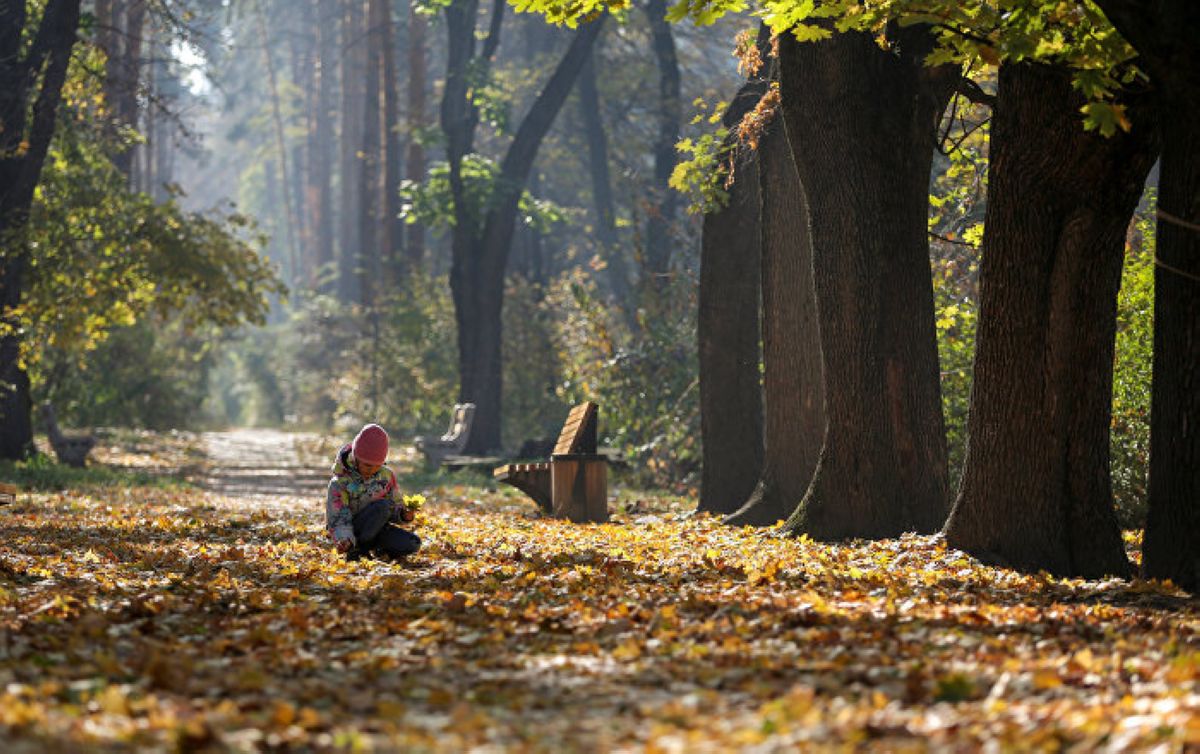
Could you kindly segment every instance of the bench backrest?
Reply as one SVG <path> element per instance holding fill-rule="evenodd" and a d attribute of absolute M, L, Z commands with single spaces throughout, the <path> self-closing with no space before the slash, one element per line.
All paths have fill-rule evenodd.
<path fill-rule="evenodd" d="M 592 454 L 596 452 L 597 442 L 598 405 L 591 402 L 586 402 L 572 408 L 563 427 L 553 452 L 554 455 L 573 454 Z"/>
<path fill-rule="evenodd" d="M 461 446 L 465 446 L 471 427 L 475 410 L 475 404 L 470 403 L 456 404 L 447 433 L 442 436 L 443 441 L 457 443 Z"/>

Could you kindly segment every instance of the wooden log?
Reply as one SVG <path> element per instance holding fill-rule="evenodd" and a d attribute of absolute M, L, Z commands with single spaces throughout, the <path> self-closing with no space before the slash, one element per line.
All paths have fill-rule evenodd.
<path fill-rule="evenodd" d="M 608 521 L 607 496 L 607 465 L 604 457 L 593 454 L 579 455 L 553 455 L 551 463 L 551 496 L 553 515 L 557 518 L 566 518 L 577 523 L 591 522 L 602 523 Z"/>

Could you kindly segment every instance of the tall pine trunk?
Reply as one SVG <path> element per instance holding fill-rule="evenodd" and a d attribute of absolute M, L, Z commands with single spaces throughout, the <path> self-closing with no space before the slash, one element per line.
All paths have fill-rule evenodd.
<path fill-rule="evenodd" d="M 821 42 L 799 44 L 789 33 L 780 42 L 782 106 L 794 158 L 809 202 L 815 286 L 826 390 L 827 427 L 815 473 L 802 501 L 787 522 L 786 531 L 825 540 L 890 537 L 908 531 L 933 532 L 942 526 L 947 508 L 947 455 L 941 404 L 927 233 L 928 187 L 936 125 L 958 72 L 923 65 L 931 43 L 923 26 L 891 30 L 895 49 L 885 50 L 868 34 L 843 32 Z"/>
<path fill-rule="evenodd" d="M 400 216 L 400 184 L 403 159 L 399 126 L 399 82 L 396 67 L 396 33 L 390 4 L 382 0 L 375 0 L 379 7 L 378 13 L 380 26 L 382 107 L 381 120 L 383 159 L 381 182 L 382 197 L 381 216 L 381 250 L 384 262 L 386 279 L 390 290 L 394 290 L 404 276 L 405 261 L 403 251 L 403 226 Z"/>
<path fill-rule="evenodd" d="M 1084 98 L 1073 93 L 1068 70 L 1026 63 L 1002 66 L 990 141 L 989 192 L 979 284 L 980 313 L 964 473 L 958 498 L 945 530 L 950 545 L 1026 570 L 1043 569 L 1062 576 L 1127 575 L 1131 572 L 1114 512 L 1109 462 L 1113 362 L 1117 305 L 1126 230 L 1156 152 L 1152 123 L 1137 120 L 1132 133 L 1106 137 L 1084 131 L 1079 113 Z"/>
<path fill-rule="evenodd" d="M 382 161 L 383 157 L 381 131 L 382 33 L 379 12 L 382 8 L 381 0 L 366 0 L 367 13 L 366 28 L 366 72 L 364 88 L 361 152 L 361 181 L 360 230 L 361 246 L 358 265 L 360 298 L 364 306 L 372 306 L 376 303 L 374 299 L 383 292 L 384 269 L 386 262 L 381 223 L 383 202 L 381 192 Z"/>
<path fill-rule="evenodd" d="M 759 162 L 762 153 L 738 145 L 736 134 L 728 135 L 725 146 L 731 148 L 732 182 L 727 186 L 728 202 L 704 215 L 701 240 L 698 324 L 698 349 L 702 458 L 701 484 L 698 511 L 724 515 L 736 511 L 757 484 L 763 463 L 763 400 L 760 373 L 760 231 Z M 741 88 L 723 118 L 725 127 L 734 129 L 744 114 L 755 106 L 765 89 L 765 82 L 750 82 Z"/>
<path fill-rule="evenodd" d="M 337 262 L 337 293 L 340 300 L 347 303 L 360 301 L 360 289 L 358 273 L 362 248 L 361 221 L 362 187 L 362 162 L 360 155 L 362 144 L 366 65 L 366 40 L 361 0 L 343 0 L 341 26 L 341 86 L 340 175 L 339 250 Z"/>
<path fill-rule="evenodd" d="M 813 278 L 812 251 L 807 200 L 800 183 L 782 118 L 776 118 L 769 124 L 759 143 L 759 163 L 761 207 L 763 398 L 765 409 L 764 457 L 760 479 L 739 510 L 727 522 L 735 524 L 768 525 L 788 518 L 804 495 L 812 478 L 825 429 L 821 354 Z"/>
<path fill-rule="evenodd" d="M 425 178 L 425 156 L 420 134 L 426 123 L 426 104 L 425 91 L 427 75 L 427 23 L 415 0 L 410 0 L 408 17 L 407 82 L 407 119 L 408 143 L 405 170 L 406 179 L 420 184 Z M 425 230 L 419 222 L 408 226 L 405 241 L 405 253 L 408 267 L 412 269 L 419 268 L 424 260 Z"/>
<path fill-rule="evenodd" d="M 334 260 L 334 243 L 332 203 L 332 165 L 334 141 L 333 116 L 333 95 L 336 88 L 337 48 L 337 0 L 318 0 L 315 22 L 315 32 L 317 45 L 313 126 L 309 146 L 309 183 L 308 200 L 314 239 L 313 264 L 318 290 L 327 293 L 333 290 L 328 276 Z"/>

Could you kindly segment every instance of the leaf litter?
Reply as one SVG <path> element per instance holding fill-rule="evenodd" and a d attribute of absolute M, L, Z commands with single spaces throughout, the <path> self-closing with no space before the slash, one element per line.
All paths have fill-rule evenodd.
<path fill-rule="evenodd" d="M 1065 580 L 986 567 L 931 535 L 837 545 L 782 538 L 770 531 L 724 527 L 712 518 L 688 515 L 691 501 L 646 496 L 602 526 L 538 519 L 532 502 L 464 482 L 429 488 L 416 527 L 426 546 L 406 562 L 342 561 L 322 538 L 319 499 L 281 498 L 268 505 L 202 491 L 131 487 L 32 495 L 0 512 L 0 738 L 17 750 L 129 749 L 176 750 L 636 751 L 959 750 L 1153 749 L 1179 752 L 1200 746 L 1200 615 L 1196 600 L 1163 583 Z"/>

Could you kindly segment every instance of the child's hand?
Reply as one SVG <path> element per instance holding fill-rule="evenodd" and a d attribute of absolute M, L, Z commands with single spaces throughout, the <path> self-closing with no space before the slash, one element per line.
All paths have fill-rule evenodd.
<path fill-rule="evenodd" d="M 349 551 L 353 545 L 353 540 L 347 539 L 336 540 L 336 547 L 338 552 L 343 554 Z"/>
<path fill-rule="evenodd" d="M 414 521 L 415 515 L 413 511 L 407 508 L 401 508 L 399 514 L 400 519 L 404 522 L 408 523 Z"/>

